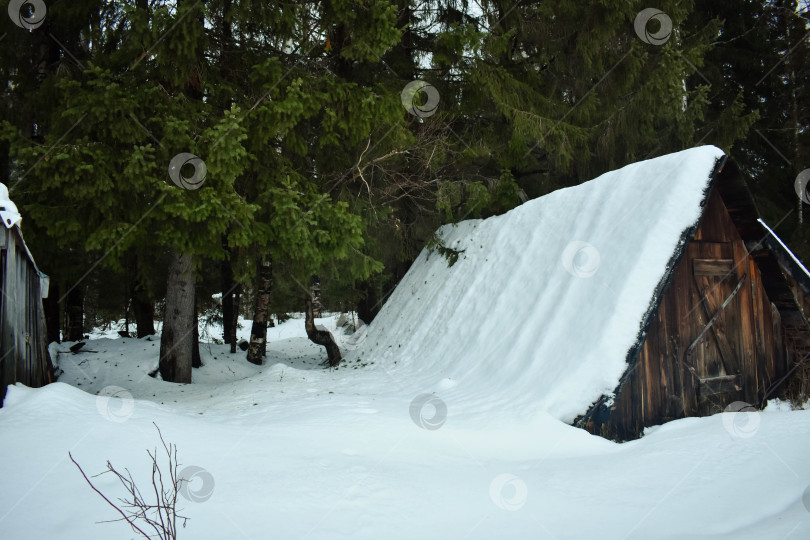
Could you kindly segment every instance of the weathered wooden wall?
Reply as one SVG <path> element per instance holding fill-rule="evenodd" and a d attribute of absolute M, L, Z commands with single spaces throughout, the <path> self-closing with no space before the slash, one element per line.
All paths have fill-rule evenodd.
<path fill-rule="evenodd" d="M 588 430 L 609 438 L 622 440 L 639 437 L 643 428 L 686 416 L 707 415 L 719 412 L 736 400 L 758 405 L 775 381 L 786 373 L 790 362 L 790 352 L 779 312 L 768 298 L 759 267 L 748 251 L 718 191 L 714 189 L 709 197 L 698 229 L 675 268 L 648 329 L 646 337 L 635 358 L 630 359 L 630 370 L 625 376 L 611 407 L 603 406 L 600 414 L 592 413 L 581 422 Z"/>
<path fill-rule="evenodd" d="M 45 325 L 41 299 L 41 282 L 39 273 L 29 257 L 18 229 L 14 227 L 8 229 L 0 226 L 0 405 L 5 397 L 7 385 L 19 382 L 32 387 L 38 387 L 53 381 L 53 371 L 51 361 L 48 355 Z"/>

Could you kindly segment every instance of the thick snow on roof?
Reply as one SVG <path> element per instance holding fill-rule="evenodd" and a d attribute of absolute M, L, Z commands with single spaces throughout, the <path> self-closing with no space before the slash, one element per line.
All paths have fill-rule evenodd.
<path fill-rule="evenodd" d="M 4 184 L 0 183 L 0 216 L 6 228 L 10 228 L 20 223 L 22 218 L 17 209 L 16 205 L 10 200 L 8 190 Z"/>
<path fill-rule="evenodd" d="M 575 187 L 563 189 L 526 203 L 502 216 L 444 226 L 437 233 L 447 247 L 463 251 L 452 268 L 439 253 L 422 252 L 373 322 L 359 354 L 364 358 L 380 360 L 399 385 L 416 384 L 424 392 L 435 392 L 461 417 L 521 403 L 528 415 L 543 412 L 570 423 L 603 394 L 611 395 L 625 369 L 628 350 L 637 342 L 641 324 L 683 233 L 697 222 L 716 161 L 724 155 L 717 147 L 703 146 L 627 166 Z"/>

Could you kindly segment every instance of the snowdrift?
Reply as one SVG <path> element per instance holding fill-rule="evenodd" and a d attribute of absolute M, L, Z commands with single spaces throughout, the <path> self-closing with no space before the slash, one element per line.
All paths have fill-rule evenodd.
<path fill-rule="evenodd" d="M 378 359 L 401 385 L 415 381 L 422 391 L 437 392 L 460 417 L 518 404 L 528 414 L 545 413 L 569 423 L 602 395 L 611 395 L 626 368 L 627 352 L 638 340 L 642 321 L 684 232 L 697 223 L 716 161 L 725 155 L 717 147 L 703 146 L 627 166 L 580 185 L 558 191 L 526 203 L 502 216 L 444 226 L 436 232 L 446 246 L 462 252 L 453 266 L 437 252 L 422 251 L 368 330 L 368 338 L 358 352 L 364 358 Z"/>

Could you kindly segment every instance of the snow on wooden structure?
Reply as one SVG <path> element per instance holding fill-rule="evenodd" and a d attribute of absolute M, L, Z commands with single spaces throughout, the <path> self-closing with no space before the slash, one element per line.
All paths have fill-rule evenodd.
<path fill-rule="evenodd" d="M 739 170 L 732 161 L 721 160 L 712 176 L 699 222 L 684 233 L 685 239 L 676 250 L 641 326 L 640 339 L 628 354 L 626 370 L 613 394 L 599 399 L 576 423 L 592 432 L 609 438 L 624 439 L 639 437 L 644 428 L 685 416 L 708 415 L 721 412 L 736 401 L 758 407 L 774 395 L 785 381 L 790 368 L 810 351 L 810 330 L 802 304 L 810 288 L 810 276 L 801 263 L 759 217 L 752 197 Z"/>
<path fill-rule="evenodd" d="M 704 146 L 631 164 L 574 187 L 557 190 L 496 217 L 443 226 L 435 233 L 443 245 L 460 253 L 454 264 L 427 249 L 418 257 L 369 328 L 368 337 L 354 357 L 373 358 L 385 364 L 388 372 L 416 393 L 437 392 L 459 421 L 485 422 L 493 408 L 523 411 L 524 416 L 546 415 L 616 440 L 638 437 L 644 428 L 682 417 L 716 413 L 737 400 L 759 407 L 766 398 L 774 397 L 792 366 L 810 350 L 810 337 L 802 305 L 810 295 L 810 279 L 795 258 L 762 223 L 740 171 L 719 148 Z"/>
<path fill-rule="evenodd" d="M 0 214 L 4 227 L 0 227 L 0 405 L 5 396 L 7 386 L 19 382 L 31 387 L 38 387 L 53 381 L 53 368 L 48 351 L 42 298 L 48 295 L 48 278 L 39 271 L 30 252 L 25 245 L 20 227 L 21 218 L 14 203 L 9 200 L 7 187 L 0 183 Z"/>

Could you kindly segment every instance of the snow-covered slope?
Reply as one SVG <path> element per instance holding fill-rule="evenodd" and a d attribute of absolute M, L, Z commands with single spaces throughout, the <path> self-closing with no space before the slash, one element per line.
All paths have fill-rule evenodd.
<path fill-rule="evenodd" d="M 437 231 L 446 246 L 463 252 L 452 267 L 437 253 L 422 252 L 371 326 L 361 356 L 380 360 L 398 380 L 413 381 L 424 389 L 440 392 L 459 414 L 484 412 L 508 404 L 523 403 L 528 414 L 544 411 L 568 423 L 601 395 L 613 392 L 624 369 L 627 353 L 638 337 L 640 323 L 684 231 L 697 222 L 713 168 L 724 152 L 709 145 L 633 164 L 575 187 L 560 190 L 526 203 L 504 215 L 484 220 L 469 220 Z"/>

